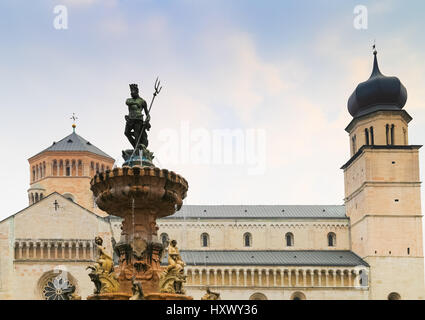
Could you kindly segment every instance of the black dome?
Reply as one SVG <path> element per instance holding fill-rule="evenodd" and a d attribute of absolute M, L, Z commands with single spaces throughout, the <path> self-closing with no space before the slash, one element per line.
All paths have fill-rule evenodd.
<path fill-rule="evenodd" d="M 357 117 L 379 110 L 401 110 L 404 106 L 407 100 L 407 90 L 397 77 L 387 77 L 382 74 L 379 69 L 377 59 L 377 52 L 374 50 L 374 62 L 372 74 L 368 80 L 359 84 L 348 100 L 348 111 L 353 117 Z"/>

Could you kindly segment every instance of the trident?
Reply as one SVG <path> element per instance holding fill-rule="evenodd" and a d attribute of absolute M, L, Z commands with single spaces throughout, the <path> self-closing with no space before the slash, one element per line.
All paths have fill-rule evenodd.
<path fill-rule="evenodd" d="M 156 96 L 159 94 L 162 88 L 162 86 L 160 86 L 160 81 L 157 76 L 154 86 L 154 91 L 152 99 L 148 110 L 147 119 L 144 123 L 141 130 L 134 149 L 130 159 L 133 157 L 136 150 L 138 146 L 143 132 L 145 128 L 145 124 L 149 122 L 148 119 L 150 120 L 150 112 L 154 101 Z"/>

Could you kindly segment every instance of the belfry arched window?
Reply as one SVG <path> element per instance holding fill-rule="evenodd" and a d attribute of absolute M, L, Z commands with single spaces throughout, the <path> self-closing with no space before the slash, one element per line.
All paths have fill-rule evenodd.
<path fill-rule="evenodd" d="M 393 125 L 392 123 L 390 132 L 391 138 L 391 143 L 389 144 L 393 145 L 395 144 L 394 141 L 394 123 Z"/>
<path fill-rule="evenodd" d="M 204 247 L 209 247 L 210 243 L 209 239 L 209 235 L 207 233 L 203 233 L 201 236 L 201 246 Z"/>
<path fill-rule="evenodd" d="M 390 145 L 389 129 L 389 124 L 386 124 L 386 144 L 389 145 Z"/>
<path fill-rule="evenodd" d="M 243 237 L 244 245 L 246 247 L 251 247 L 252 245 L 252 235 L 249 233 L 245 233 Z"/>
<path fill-rule="evenodd" d="M 330 232 L 327 237 L 328 239 L 328 245 L 329 247 L 333 247 L 336 246 L 336 234 L 332 232 Z"/>
<path fill-rule="evenodd" d="M 293 234 L 289 232 L 290 233 L 286 233 L 285 238 L 286 242 L 286 246 L 289 247 L 295 246 L 294 245 L 294 236 Z"/>
<path fill-rule="evenodd" d="M 369 145 L 369 129 L 367 128 L 365 128 L 365 144 L 368 145 Z"/>
<path fill-rule="evenodd" d="M 53 160 L 53 176 L 57 176 L 58 174 L 58 165 L 57 160 Z"/>

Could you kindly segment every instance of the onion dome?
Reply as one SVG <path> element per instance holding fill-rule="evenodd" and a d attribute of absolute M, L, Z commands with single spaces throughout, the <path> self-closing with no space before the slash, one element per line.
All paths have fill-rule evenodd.
<path fill-rule="evenodd" d="M 348 112 L 354 117 L 358 117 L 380 110 L 401 110 L 404 106 L 407 100 L 407 90 L 397 77 L 389 77 L 382 74 L 379 69 L 377 58 L 377 51 L 374 49 L 374 61 L 372 73 L 368 80 L 359 84 L 348 100 Z"/>

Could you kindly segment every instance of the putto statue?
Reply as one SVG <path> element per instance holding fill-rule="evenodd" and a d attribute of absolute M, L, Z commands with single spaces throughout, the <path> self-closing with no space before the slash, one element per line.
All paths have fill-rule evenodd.
<path fill-rule="evenodd" d="M 183 285 L 186 281 L 186 277 L 184 274 L 184 268 L 185 264 L 182 259 L 180 255 L 179 251 L 177 247 L 177 241 L 173 239 L 168 247 L 168 265 L 161 275 L 160 280 L 160 293 L 166 293 L 185 294 L 185 290 L 183 289 Z"/>
<path fill-rule="evenodd" d="M 114 266 L 112 257 L 107 253 L 105 247 L 102 246 L 104 240 L 98 236 L 94 238 L 98 253 L 98 258 L 96 263 L 92 266 L 87 267 L 87 269 L 91 269 L 89 276 L 91 280 L 95 285 L 94 293 L 97 294 L 117 292 L 119 289 L 119 284 L 116 277 L 114 273 Z"/>
<path fill-rule="evenodd" d="M 126 105 L 128 106 L 129 114 L 125 116 L 126 123 L 125 130 L 125 134 L 133 148 L 133 149 L 122 150 L 122 155 L 125 161 L 125 165 L 133 166 L 134 165 L 140 165 L 153 166 L 152 161 L 154 157 L 152 152 L 147 149 L 149 143 L 147 133 L 151 129 L 150 120 L 150 111 L 155 98 L 161 92 L 160 82 L 157 77 L 155 83 L 153 97 L 150 104 L 149 109 L 145 100 L 139 96 L 139 89 L 137 84 L 129 84 L 130 88 L 131 98 L 126 99 Z M 145 114 L 146 120 L 143 120 Z"/>

